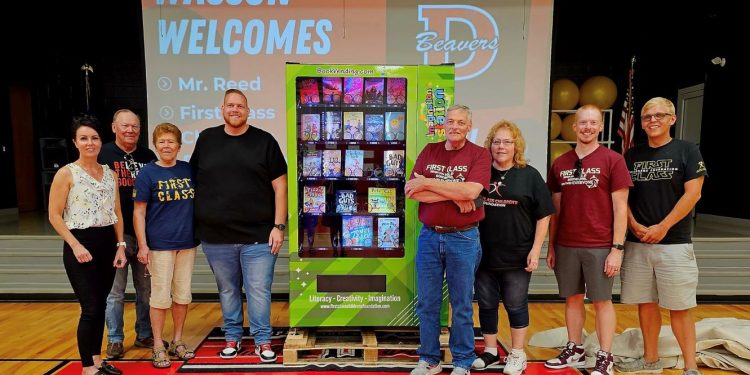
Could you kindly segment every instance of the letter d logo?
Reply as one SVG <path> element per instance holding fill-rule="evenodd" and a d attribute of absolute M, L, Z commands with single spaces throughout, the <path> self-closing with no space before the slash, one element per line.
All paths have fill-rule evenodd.
<path fill-rule="evenodd" d="M 423 53 L 423 63 L 428 64 L 438 64 L 451 62 L 451 53 L 461 52 L 469 55 L 462 61 L 453 61 L 456 65 L 456 80 L 466 80 L 479 76 L 492 65 L 498 52 L 499 42 L 499 29 L 493 17 L 485 10 L 474 6 L 458 4 L 454 5 L 418 5 L 418 20 L 424 23 L 424 31 L 416 36 L 417 41 L 416 50 Z M 451 36 L 451 26 L 459 26 L 462 24 L 467 28 L 470 34 L 470 39 L 458 40 Z"/>

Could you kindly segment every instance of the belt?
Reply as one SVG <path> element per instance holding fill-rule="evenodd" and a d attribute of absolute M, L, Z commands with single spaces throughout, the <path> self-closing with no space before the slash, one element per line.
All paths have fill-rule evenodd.
<path fill-rule="evenodd" d="M 438 233 L 451 233 L 465 231 L 474 228 L 478 226 L 478 223 L 471 223 L 471 224 L 464 226 L 457 227 L 455 226 L 429 226 L 427 227 Z"/>

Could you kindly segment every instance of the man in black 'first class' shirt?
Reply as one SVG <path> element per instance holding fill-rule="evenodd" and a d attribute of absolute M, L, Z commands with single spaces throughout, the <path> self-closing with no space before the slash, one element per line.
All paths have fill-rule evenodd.
<path fill-rule="evenodd" d="M 696 295 L 698 279 L 698 270 L 691 239 L 691 212 L 700 197 L 703 182 L 707 172 L 703 159 L 697 145 L 672 138 L 669 130 L 676 121 L 675 108 L 672 102 L 665 98 L 657 97 L 646 102 L 641 112 L 642 127 L 648 136 L 648 144 L 640 145 L 628 151 L 625 158 L 634 186 L 631 190 L 628 203 L 628 232 L 621 278 L 622 284 L 621 299 L 623 303 L 638 304 L 640 325 L 644 339 L 644 357 L 636 361 L 618 364 L 618 370 L 622 372 L 661 372 L 662 366 L 659 360 L 658 339 L 661 326 L 660 306 L 670 311 L 671 325 L 684 357 L 686 375 L 699 375 L 695 357 L 696 338 L 695 325 L 689 309 L 696 306 Z"/>
<path fill-rule="evenodd" d="M 103 145 L 98 158 L 99 163 L 108 165 L 117 175 L 124 228 L 124 237 L 126 244 L 126 255 L 128 264 L 132 270 L 132 277 L 136 295 L 136 317 L 135 328 L 136 336 L 135 347 L 153 347 L 153 337 L 149 315 L 150 281 L 146 276 L 146 266 L 137 260 L 138 249 L 133 226 L 133 190 L 135 179 L 141 167 L 156 159 L 154 152 L 146 147 L 138 147 L 138 141 L 141 129 L 139 116 L 127 108 L 116 111 L 113 117 L 112 129 L 115 134 L 115 141 Z M 120 358 L 124 353 L 124 332 L 123 327 L 124 297 L 127 284 L 128 266 L 117 270 L 112 289 L 107 299 L 106 320 L 108 331 L 107 355 L 113 359 Z"/>

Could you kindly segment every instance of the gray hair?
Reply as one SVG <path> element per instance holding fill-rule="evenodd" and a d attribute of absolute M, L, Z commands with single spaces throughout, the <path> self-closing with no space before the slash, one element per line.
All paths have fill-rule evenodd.
<path fill-rule="evenodd" d="M 467 115 L 468 120 L 471 121 L 472 119 L 472 112 L 470 108 L 468 106 L 460 104 L 454 104 L 448 108 L 447 113 L 454 111 L 464 111 Z"/>

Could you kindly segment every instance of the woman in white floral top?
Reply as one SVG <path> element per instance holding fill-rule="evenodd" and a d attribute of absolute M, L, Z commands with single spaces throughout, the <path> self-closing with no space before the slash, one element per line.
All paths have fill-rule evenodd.
<path fill-rule="evenodd" d="M 48 210 L 50 223 L 65 242 L 63 248 L 63 260 L 66 272 L 81 307 L 81 312 L 77 332 L 78 349 L 81 358 L 83 375 L 120 375 L 122 371 L 102 360 L 100 355 L 104 330 L 106 301 L 114 279 L 115 269 L 124 267 L 126 262 L 122 220 L 117 185 L 117 176 L 105 165 L 98 164 L 97 160 L 102 144 L 97 128 L 98 122 L 94 117 L 82 116 L 73 120 L 73 142 L 79 153 L 79 159 L 59 169 L 54 178 L 50 193 Z"/>

